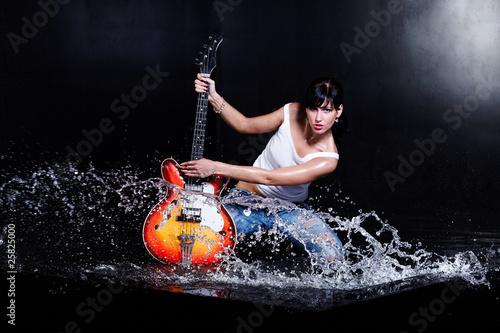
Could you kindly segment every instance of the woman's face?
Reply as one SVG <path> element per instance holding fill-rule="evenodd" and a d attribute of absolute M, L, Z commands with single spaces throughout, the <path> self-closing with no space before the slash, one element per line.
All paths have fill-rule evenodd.
<path fill-rule="evenodd" d="M 310 108 L 306 108 L 306 111 L 309 124 L 313 132 L 317 134 L 322 134 L 330 130 L 334 123 L 337 117 L 342 113 L 343 105 L 340 105 L 337 110 L 334 108 L 332 103 L 325 102 L 320 107 Z"/>

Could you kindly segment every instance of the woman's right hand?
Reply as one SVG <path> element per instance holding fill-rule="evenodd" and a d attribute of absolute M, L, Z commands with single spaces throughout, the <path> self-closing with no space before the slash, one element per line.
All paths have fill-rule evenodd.
<path fill-rule="evenodd" d="M 209 92 L 208 93 L 210 98 L 211 96 L 212 98 L 216 96 L 215 81 L 207 77 L 203 77 L 198 72 L 197 79 L 194 81 L 195 85 L 195 91 L 199 93 Z"/>

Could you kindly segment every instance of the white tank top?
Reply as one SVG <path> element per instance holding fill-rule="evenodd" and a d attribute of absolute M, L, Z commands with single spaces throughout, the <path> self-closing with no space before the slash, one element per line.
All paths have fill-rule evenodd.
<path fill-rule="evenodd" d="M 339 154 L 332 152 L 321 152 L 311 153 L 302 158 L 297 153 L 291 136 L 289 110 L 290 103 L 285 105 L 284 110 L 284 120 L 276 133 L 272 137 L 259 157 L 255 161 L 253 166 L 269 170 L 273 170 L 278 168 L 298 165 L 309 161 L 317 157 L 330 157 L 339 159 Z M 259 191 L 266 197 L 277 198 L 293 202 L 302 202 L 306 200 L 308 195 L 308 188 L 311 182 L 298 185 L 276 186 L 269 186 L 257 184 Z"/>

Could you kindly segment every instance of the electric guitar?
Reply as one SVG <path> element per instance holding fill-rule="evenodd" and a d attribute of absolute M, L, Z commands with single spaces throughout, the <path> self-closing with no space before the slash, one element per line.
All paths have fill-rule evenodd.
<path fill-rule="evenodd" d="M 225 187 L 229 179 L 215 174 L 210 178 L 200 181 L 190 177 L 184 178 L 179 169 L 179 164 L 174 160 L 168 157 L 161 165 L 162 178 L 173 185 L 169 187 L 167 194 L 150 212 L 145 221 L 143 229 L 143 241 L 150 254 L 161 262 L 174 264 L 191 265 L 210 265 L 219 263 L 228 257 L 233 251 L 236 241 L 236 229 L 232 218 L 218 199 L 218 195 Z M 208 93 L 199 93 L 191 155 L 191 160 L 197 160 L 203 157 L 208 99 Z M 216 52 L 223 36 L 216 35 L 211 37 L 209 45 L 204 45 L 204 51 L 200 52 L 201 60 L 196 59 L 196 63 L 202 76 L 209 77 L 216 65 Z"/>

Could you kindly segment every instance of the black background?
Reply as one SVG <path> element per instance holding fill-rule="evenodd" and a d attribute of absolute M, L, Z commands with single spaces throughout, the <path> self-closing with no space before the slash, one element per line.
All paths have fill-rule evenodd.
<path fill-rule="evenodd" d="M 103 118 L 109 118 L 115 127 L 81 164 L 92 160 L 100 166 L 120 160 L 157 163 L 140 157 L 152 152 L 185 160 L 189 155 L 196 100 L 193 83 L 197 67 L 192 63 L 210 34 L 218 32 L 225 38 L 219 49 L 218 66 L 214 74 L 220 94 L 247 116 L 267 113 L 291 101 L 301 101 L 308 83 L 318 76 L 334 76 L 345 85 L 345 110 L 351 128 L 340 147 L 341 161 L 335 175 L 319 185 L 337 182 L 364 209 L 432 217 L 440 212 L 440 219 L 458 219 L 465 213 L 482 221 L 496 217 L 499 178 L 498 155 L 500 87 L 494 87 L 486 100 L 482 100 L 468 118 L 446 122 L 443 118 L 447 111 L 473 95 L 484 79 L 500 85 L 500 72 L 498 64 L 498 5 L 484 0 L 471 5 L 426 1 L 398 3 L 400 13 L 391 15 L 389 23 L 348 59 L 342 52 L 341 42 L 355 47 L 356 27 L 364 31 L 375 20 L 371 12 L 387 11 L 389 2 L 275 1 L 234 1 L 235 6 L 219 7 L 220 16 L 211 1 L 73 1 L 61 7 L 27 44 L 19 44 L 17 54 L 6 35 L 11 32 L 21 36 L 24 16 L 31 20 L 42 8 L 34 1 L 18 1 L 3 5 L 1 136 L 3 143 L 22 140 L 29 144 L 41 142 L 65 158 L 67 145 L 75 149 L 85 138 L 81 131 L 96 129 Z M 238 135 L 210 112 L 208 120 L 207 156 L 240 164 L 250 164 L 269 136 L 264 135 L 253 141 L 244 135 Z M 396 182 L 392 191 L 384 175 L 388 171 L 398 176 L 399 155 L 408 160 L 417 147 L 413 141 L 430 139 L 435 128 L 442 128 L 447 141 L 436 145 L 435 151 L 402 182 Z M 111 108 L 111 103 L 142 83 L 148 65 L 170 74 L 123 120 Z"/>
<path fill-rule="evenodd" d="M 358 28 L 364 31 L 375 19 L 371 12 L 387 11 L 390 1 L 186 1 L 74 1 L 64 5 L 38 29 L 37 34 L 15 49 L 9 39 L 9 32 L 22 36 L 23 16 L 33 23 L 33 15 L 42 9 L 36 1 L 2 1 L 0 9 L 1 24 L 0 45 L 0 135 L 3 155 L 27 153 L 34 160 L 43 149 L 45 159 L 58 163 L 66 159 L 66 146 L 76 148 L 85 138 L 81 131 L 96 129 L 103 118 L 109 118 L 115 126 L 79 165 L 84 168 L 91 160 L 99 170 L 131 163 L 151 177 L 158 177 L 161 159 L 172 156 L 181 161 L 188 159 L 197 97 L 192 85 L 198 68 L 192 63 L 209 35 L 220 32 L 225 38 L 219 49 L 218 66 L 213 75 L 220 95 L 247 116 L 265 114 L 291 101 L 300 101 L 309 82 L 319 76 L 335 76 L 345 87 L 344 108 L 350 128 L 339 148 L 340 162 L 335 174 L 322 180 L 310 189 L 319 208 L 332 207 L 342 215 L 356 215 L 358 209 L 380 213 L 404 233 L 405 223 L 418 223 L 420 231 L 427 229 L 478 232 L 496 230 L 500 179 L 498 148 L 500 136 L 500 39 L 500 5 L 493 1 L 399 1 L 398 12 L 390 16 L 390 22 L 371 33 L 370 42 L 348 57 L 342 52 L 342 42 L 355 47 Z M 256 141 L 236 133 L 213 114 L 209 112 L 206 156 L 233 163 L 250 164 L 269 136 L 259 136 Z M 435 128 L 441 128 L 447 138 L 404 180 L 391 189 L 384 175 L 387 171 L 398 175 L 399 155 L 408 160 L 417 148 L 415 141 L 430 139 Z M 170 73 L 123 121 L 111 108 L 111 103 L 142 83 L 148 66 Z M 485 79 L 497 84 L 461 123 L 447 121 L 442 117 L 455 106 L 470 101 Z M 357 205 L 343 205 L 323 193 L 326 186 L 338 190 Z"/>

